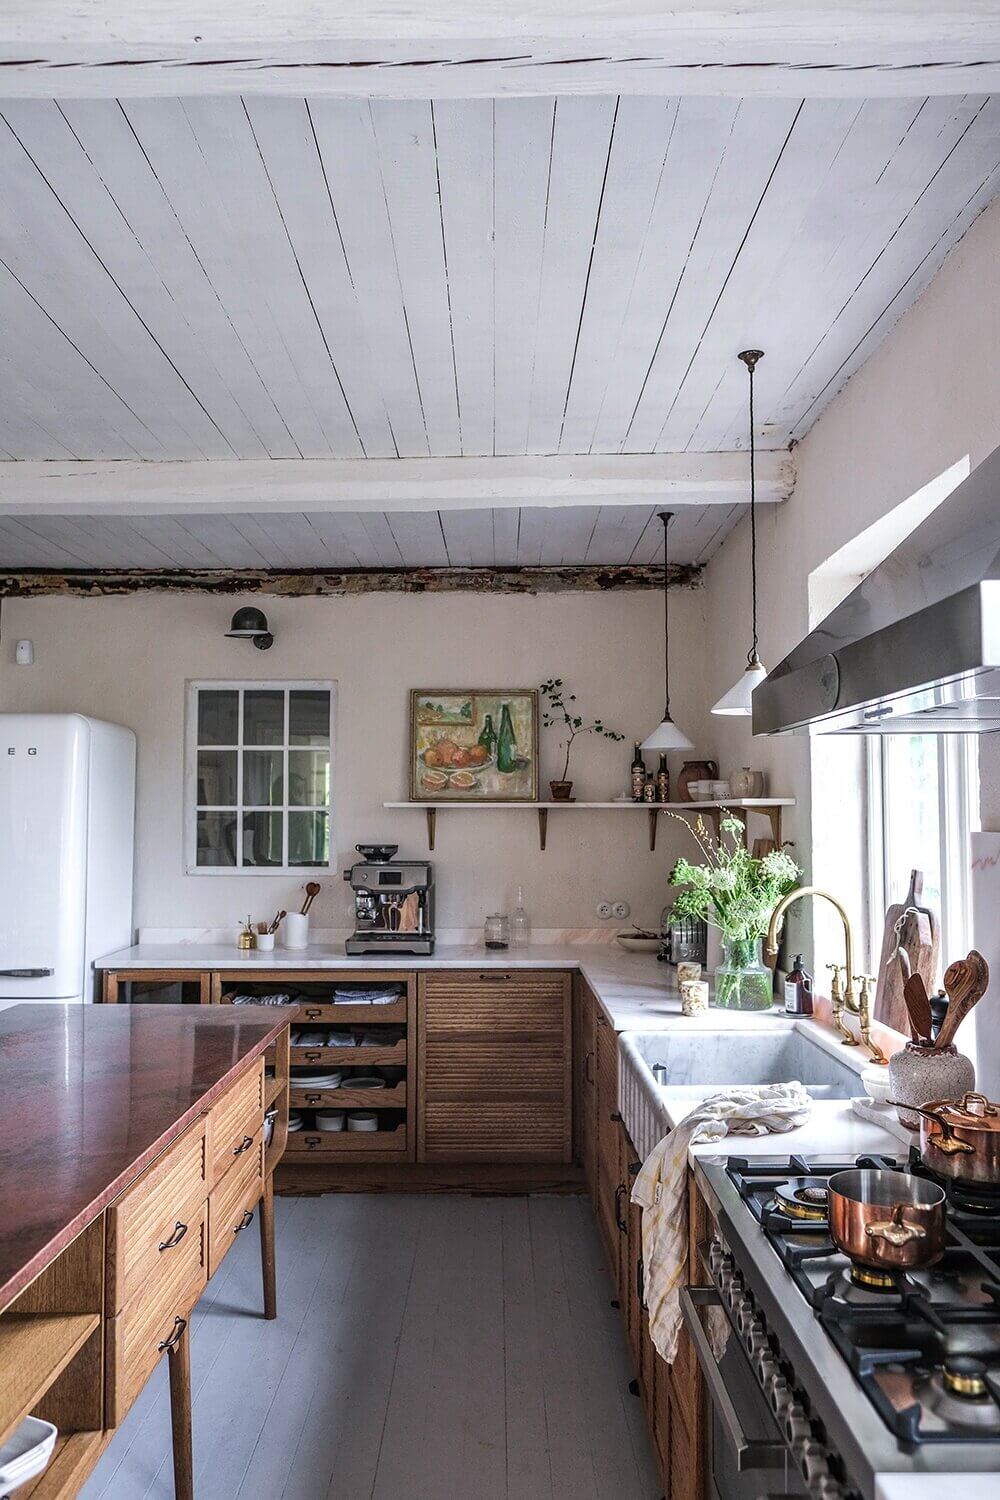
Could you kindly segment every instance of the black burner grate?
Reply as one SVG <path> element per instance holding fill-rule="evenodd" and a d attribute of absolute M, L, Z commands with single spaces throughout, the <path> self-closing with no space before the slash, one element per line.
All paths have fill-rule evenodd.
<path fill-rule="evenodd" d="M 1000 1194 L 964 1189 L 935 1177 L 912 1151 L 909 1162 L 877 1155 L 858 1157 L 855 1162 L 785 1158 L 728 1158 L 727 1173 L 795 1283 L 885 1423 L 903 1444 L 982 1442 L 1000 1444 Z M 940 1182 L 948 1194 L 947 1248 L 936 1266 L 892 1277 L 883 1289 L 857 1285 L 849 1261 L 831 1241 L 826 1220 L 794 1217 L 786 1210 L 798 1178 L 825 1179 L 848 1167 L 911 1171 Z M 779 1189 L 785 1188 L 786 1209 L 777 1206 Z"/>

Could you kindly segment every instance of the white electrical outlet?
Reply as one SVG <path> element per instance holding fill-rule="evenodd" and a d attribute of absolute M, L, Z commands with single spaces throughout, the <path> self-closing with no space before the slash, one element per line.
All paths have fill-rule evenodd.
<path fill-rule="evenodd" d="M 614 903 L 611 909 L 614 917 L 619 920 L 625 920 L 630 914 L 630 906 L 628 902 L 621 900 Z"/>
<path fill-rule="evenodd" d="M 611 903 L 606 900 L 602 900 L 597 905 L 596 910 L 597 916 L 601 919 L 610 919 L 613 914 L 613 908 Z"/>

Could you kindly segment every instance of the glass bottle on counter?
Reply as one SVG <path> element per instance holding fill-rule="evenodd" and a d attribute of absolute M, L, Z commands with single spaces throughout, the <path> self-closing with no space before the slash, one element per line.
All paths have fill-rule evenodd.
<path fill-rule="evenodd" d="M 784 983 L 784 1006 L 786 1015 L 811 1016 L 813 1012 L 813 978 L 805 969 L 802 954 L 795 954 L 793 966 L 786 976 Z"/>
<path fill-rule="evenodd" d="M 530 922 L 523 901 L 523 890 L 520 885 L 517 889 L 517 900 L 512 916 L 510 932 L 512 945 L 516 947 L 524 947 L 528 945 L 530 940 Z"/>
<path fill-rule="evenodd" d="M 631 793 L 633 801 L 641 801 L 643 797 L 643 790 L 646 778 L 646 770 L 639 741 L 634 743 L 634 754 L 631 766 Z"/>

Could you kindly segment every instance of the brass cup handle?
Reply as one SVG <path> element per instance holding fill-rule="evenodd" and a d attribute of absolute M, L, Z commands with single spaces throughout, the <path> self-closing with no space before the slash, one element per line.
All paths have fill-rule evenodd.
<path fill-rule="evenodd" d="M 174 1248 L 183 1238 L 187 1232 L 189 1226 L 181 1221 L 175 1221 L 175 1225 L 169 1236 L 163 1242 L 159 1242 L 158 1249 L 161 1252 Z"/>
<path fill-rule="evenodd" d="M 251 1148 L 253 1144 L 253 1138 L 245 1134 L 242 1140 L 233 1150 L 232 1154 L 235 1156 L 242 1154 Z"/>
<path fill-rule="evenodd" d="M 239 1223 L 233 1227 L 233 1234 L 236 1235 L 248 1227 L 253 1221 L 254 1215 L 252 1211 L 245 1209 Z"/>
<path fill-rule="evenodd" d="M 883 1241 L 897 1248 L 911 1242 L 926 1239 L 926 1231 L 923 1227 L 904 1222 L 903 1215 L 908 1204 L 898 1203 L 893 1207 L 891 1218 L 887 1221 L 865 1224 L 865 1234 L 870 1239 Z"/>
<path fill-rule="evenodd" d="M 177 1315 L 174 1321 L 173 1331 L 167 1338 L 158 1344 L 158 1352 L 168 1351 L 172 1354 L 177 1350 L 182 1336 L 187 1326 L 187 1320 Z"/>

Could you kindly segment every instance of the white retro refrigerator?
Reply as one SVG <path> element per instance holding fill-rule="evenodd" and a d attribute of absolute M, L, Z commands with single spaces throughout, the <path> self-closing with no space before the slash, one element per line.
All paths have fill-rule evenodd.
<path fill-rule="evenodd" d="M 94 999 L 94 959 L 132 942 L 132 908 L 136 738 L 129 729 L 76 714 L 0 714 L 0 1007 L 23 1001 L 77 1002 Z"/>

